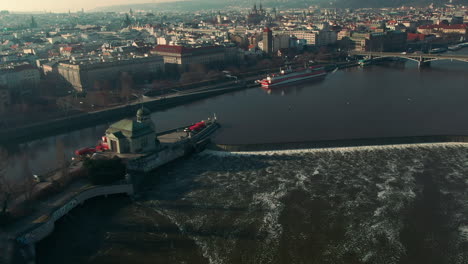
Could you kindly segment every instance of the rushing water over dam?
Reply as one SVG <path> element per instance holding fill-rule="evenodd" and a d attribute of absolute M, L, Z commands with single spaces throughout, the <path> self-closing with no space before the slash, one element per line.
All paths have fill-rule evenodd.
<path fill-rule="evenodd" d="M 234 154 L 206 151 L 161 169 L 148 182 L 142 198 L 133 203 L 122 200 L 99 201 L 74 212 L 58 226 L 56 232 L 38 245 L 39 263 L 113 263 L 117 261 L 127 263 L 369 263 L 377 264 L 418 263 L 444 263 L 463 264 L 468 260 L 468 227 L 467 180 L 468 144 L 429 144 L 397 147 L 368 147 L 305 151 L 286 151 L 246 154 Z"/>

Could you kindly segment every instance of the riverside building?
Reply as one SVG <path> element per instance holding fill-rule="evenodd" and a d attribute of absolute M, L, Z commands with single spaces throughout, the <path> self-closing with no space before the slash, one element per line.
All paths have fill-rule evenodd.
<path fill-rule="evenodd" d="M 65 63 L 60 63 L 58 67 L 58 73 L 64 80 L 76 90 L 79 91 L 89 90 L 95 88 L 96 84 L 101 81 L 112 81 L 117 79 L 121 73 L 126 72 L 131 74 L 136 73 L 156 73 L 164 70 L 164 62 L 162 56 L 140 56 L 142 57 L 132 56 L 134 57 L 122 58 L 101 58 L 98 60 L 90 60 L 73 61 Z"/>
<path fill-rule="evenodd" d="M 222 46 L 214 46 L 192 47 L 188 47 L 176 45 L 158 45 L 150 52 L 163 57 L 164 63 L 169 64 L 174 64 L 178 65 L 182 68 L 186 68 L 188 65 L 195 64 L 201 64 L 205 65 L 216 64 L 221 64 L 225 62 L 225 48 Z"/>
<path fill-rule="evenodd" d="M 7 88 L 12 96 L 23 95 L 32 92 L 32 90 L 38 87 L 40 80 L 40 75 L 39 70 L 28 63 L 22 63 L 24 64 L 6 65 L 0 67 L 0 86 Z"/>

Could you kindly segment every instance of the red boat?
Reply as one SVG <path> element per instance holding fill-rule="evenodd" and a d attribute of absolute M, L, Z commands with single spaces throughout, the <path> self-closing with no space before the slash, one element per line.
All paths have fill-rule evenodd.
<path fill-rule="evenodd" d="M 102 152 L 108 150 L 109 150 L 109 146 L 107 142 L 107 138 L 106 137 L 102 137 L 102 142 L 100 143 L 95 147 L 87 147 L 80 149 L 76 150 L 75 153 L 76 156 L 82 156 L 89 155 L 93 154 L 97 152 Z"/>
<path fill-rule="evenodd" d="M 204 121 L 200 121 L 202 122 L 199 122 L 189 127 L 189 130 L 193 132 L 199 131 L 200 130 L 206 127 L 206 123 Z"/>
<path fill-rule="evenodd" d="M 97 149 L 93 148 L 85 147 L 87 148 L 83 148 L 75 151 L 75 155 L 80 156 L 92 154 L 96 152 L 96 150 Z"/>
<path fill-rule="evenodd" d="M 314 79 L 325 76 L 327 74 L 324 67 L 320 65 L 312 66 L 296 70 L 292 70 L 290 66 L 285 70 L 280 70 L 280 73 L 276 74 L 269 75 L 264 79 L 256 81 L 261 84 L 265 88 L 270 88 L 276 86 L 288 84 L 290 83 L 302 81 Z"/>

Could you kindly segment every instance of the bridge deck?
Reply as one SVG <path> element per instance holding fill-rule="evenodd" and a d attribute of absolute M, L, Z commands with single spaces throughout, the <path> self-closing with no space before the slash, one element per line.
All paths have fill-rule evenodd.
<path fill-rule="evenodd" d="M 369 56 L 376 57 L 397 57 L 410 59 L 415 60 L 455 60 L 464 61 L 468 62 L 468 55 L 436 54 L 417 53 L 417 54 L 413 53 L 403 54 L 405 53 L 391 52 L 377 52 L 357 51 L 350 51 L 349 54 L 352 55 Z"/>

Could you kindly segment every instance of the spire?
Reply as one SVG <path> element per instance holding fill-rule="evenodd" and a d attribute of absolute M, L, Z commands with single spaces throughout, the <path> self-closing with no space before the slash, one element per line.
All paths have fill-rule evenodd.
<path fill-rule="evenodd" d="M 34 17 L 35 16 L 31 16 L 31 20 L 30 25 L 31 28 L 36 28 L 38 25 Z"/>

